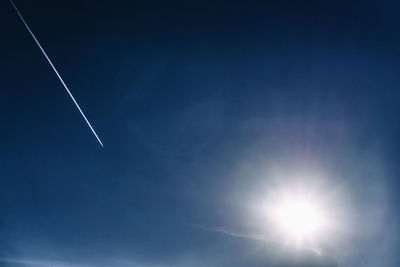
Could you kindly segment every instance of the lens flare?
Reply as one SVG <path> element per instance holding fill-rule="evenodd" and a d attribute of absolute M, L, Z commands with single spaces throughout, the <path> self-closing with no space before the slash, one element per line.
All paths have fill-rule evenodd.
<path fill-rule="evenodd" d="M 307 202 L 303 199 L 292 199 L 284 202 L 279 205 L 276 210 L 275 214 L 275 218 L 279 225 L 282 230 L 289 234 L 297 239 L 301 239 L 316 235 L 323 227 L 323 216 L 321 211 L 312 203 Z"/>
<path fill-rule="evenodd" d="M 298 244 L 308 241 L 318 239 L 323 232 L 328 228 L 326 213 L 318 201 L 309 197 L 307 194 L 293 194 L 291 195 L 286 195 L 271 205 L 270 214 L 271 219 L 278 231 L 288 239 Z"/>

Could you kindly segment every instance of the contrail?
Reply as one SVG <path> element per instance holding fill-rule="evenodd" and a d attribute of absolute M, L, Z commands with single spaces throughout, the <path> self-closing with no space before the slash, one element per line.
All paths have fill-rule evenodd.
<path fill-rule="evenodd" d="M 104 147 L 102 142 L 95 131 L 83 112 L 79 105 L 70 91 L 52 62 L 39 42 L 33 33 L 25 20 L 13 1 L 14 0 L 10 0 L 10 2 L 17 13 L 19 17 L 24 24 L 26 28 L 38 46 L 49 63 L 53 69 L 59 79 L 71 98 L 83 117 L 86 122 L 96 138 L 102 147 Z"/>

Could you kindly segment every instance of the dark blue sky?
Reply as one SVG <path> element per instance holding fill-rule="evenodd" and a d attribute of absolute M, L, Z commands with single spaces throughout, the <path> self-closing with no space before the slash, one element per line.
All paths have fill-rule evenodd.
<path fill-rule="evenodd" d="M 207 1 L 20 1 L 16 3 L 102 139 L 105 147 L 100 147 L 8 1 L 1 4 L 0 19 L 2 27 L 0 97 L 0 266 L 48 266 L 227 267 L 236 267 L 399 266 L 400 259 L 396 252 L 400 249 L 399 170 L 400 58 L 399 17 L 400 5 L 394 1 L 270 1 L 266 3 Z M 289 185 L 301 175 L 301 183 L 332 199 L 334 219 L 344 226 L 322 242 L 322 256 L 306 249 L 283 248 L 264 224 L 255 203 L 262 203 L 276 183 Z M 268 236 L 267 241 L 252 237 Z"/>

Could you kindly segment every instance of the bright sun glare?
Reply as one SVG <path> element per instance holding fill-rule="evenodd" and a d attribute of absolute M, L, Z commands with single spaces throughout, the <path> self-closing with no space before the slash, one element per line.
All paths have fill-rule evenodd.
<path fill-rule="evenodd" d="M 292 196 L 282 200 L 274 205 L 272 215 L 272 219 L 283 234 L 292 240 L 298 242 L 302 242 L 306 240 L 312 240 L 316 239 L 326 226 L 326 219 L 324 213 L 315 201 L 299 196 Z"/>

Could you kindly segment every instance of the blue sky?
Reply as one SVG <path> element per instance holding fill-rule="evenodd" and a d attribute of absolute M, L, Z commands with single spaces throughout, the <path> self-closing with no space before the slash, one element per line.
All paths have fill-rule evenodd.
<path fill-rule="evenodd" d="M 16 3 L 99 134 L 105 146 L 101 148 L 10 5 L 3 2 L 0 17 L 5 42 L 1 42 L 0 118 L 2 122 L 0 148 L 0 266 L 51 266 L 70 267 L 97 266 L 180 267 L 271 266 L 275 267 L 344 266 L 398 266 L 399 232 L 399 129 L 398 125 L 399 97 L 398 4 L 393 1 L 290 1 L 261 3 L 196 1 L 21 1 Z M 317 247 L 289 247 L 264 216 L 264 205 L 275 191 L 298 186 L 316 194 L 332 216 L 329 220 L 337 227 L 313 244 Z"/>

